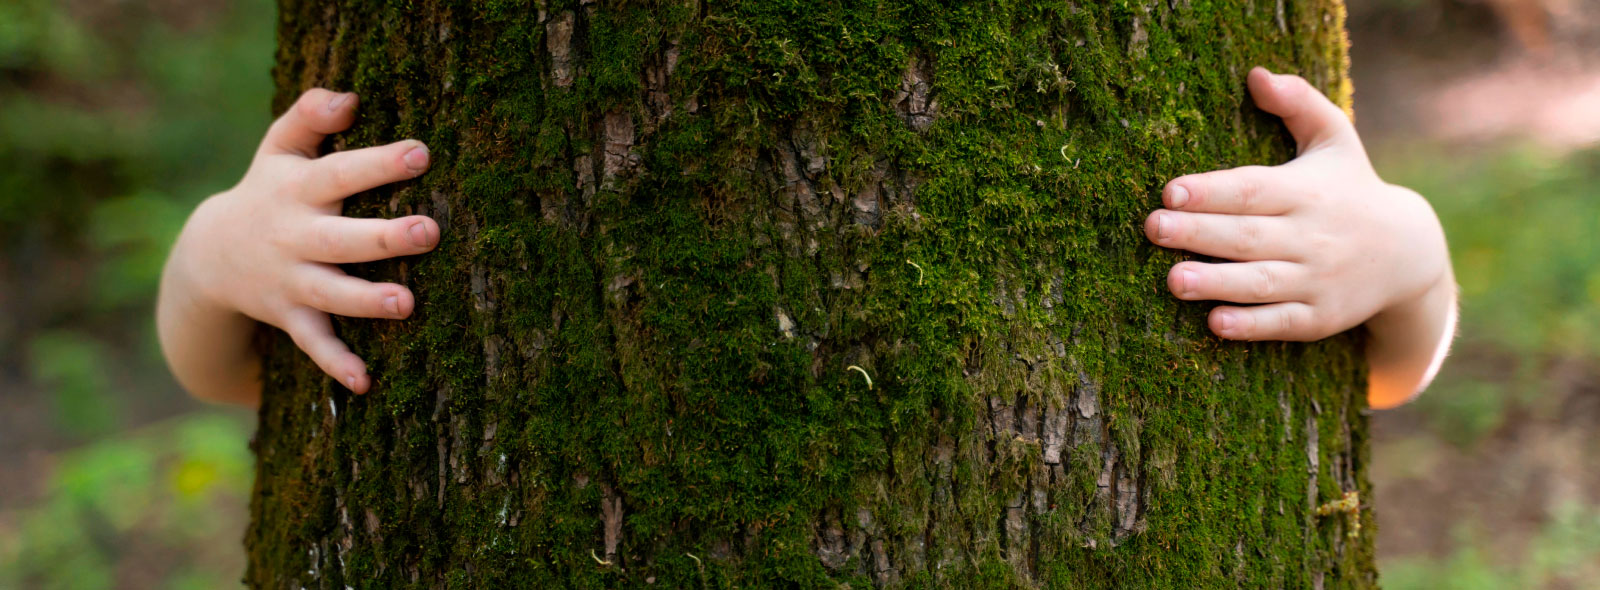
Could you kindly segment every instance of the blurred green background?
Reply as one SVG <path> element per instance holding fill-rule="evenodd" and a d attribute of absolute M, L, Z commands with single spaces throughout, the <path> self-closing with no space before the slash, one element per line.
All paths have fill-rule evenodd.
<path fill-rule="evenodd" d="M 188 400 L 167 375 L 156 346 L 150 310 L 166 248 L 196 202 L 238 180 L 268 120 L 274 11 L 270 0 L 0 0 L 0 588 L 213 588 L 235 586 L 244 566 L 241 544 L 253 466 L 247 446 L 253 426 L 249 412 L 204 406 Z M 1600 46 L 1599 0 L 1352 0 L 1351 19 L 1358 123 L 1384 178 L 1427 194 L 1445 221 L 1465 299 L 1462 339 L 1434 390 L 1409 407 L 1374 415 L 1374 474 L 1382 580 L 1392 590 L 1435 588 L 1600 588 L 1600 416 L 1600 148 L 1600 64 L 1586 64 Z"/>
<path fill-rule="evenodd" d="M 205 407 L 188 400 L 168 376 L 155 343 L 151 306 L 167 248 L 192 207 L 203 197 L 229 186 L 242 174 L 267 121 L 275 10 L 270 2 L 0 0 L 0 394 L 0 588 L 213 588 L 235 587 L 243 570 L 242 539 L 253 467 L 247 445 L 254 425 L 248 412 Z"/>

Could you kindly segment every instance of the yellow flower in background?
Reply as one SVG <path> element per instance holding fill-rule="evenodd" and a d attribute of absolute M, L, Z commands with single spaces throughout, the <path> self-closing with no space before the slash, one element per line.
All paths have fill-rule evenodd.
<path fill-rule="evenodd" d="M 221 469 L 215 462 L 193 457 L 186 457 L 171 469 L 170 474 L 171 485 L 181 499 L 188 501 L 193 501 L 202 499 L 213 489 L 220 478 Z"/>

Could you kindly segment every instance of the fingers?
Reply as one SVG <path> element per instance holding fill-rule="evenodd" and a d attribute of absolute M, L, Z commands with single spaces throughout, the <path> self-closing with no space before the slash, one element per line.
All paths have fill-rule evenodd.
<path fill-rule="evenodd" d="M 306 260 L 334 264 L 367 262 L 428 252 L 437 245 L 440 235 L 440 228 L 434 220 L 425 216 L 412 216 L 396 219 L 350 218 L 339 216 L 321 216 L 307 226 L 304 232 L 293 245 L 299 257 Z"/>
<path fill-rule="evenodd" d="M 1279 169 L 1261 166 L 1247 166 L 1237 168 L 1183 176 L 1169 182 L 1163 192 L 1163 202 L 1166 207 L 1187 212 L 1216 213 L 1239 215 L 1280 215 L 1292 212 L 1295 203 L 1291 196 L 1295 191 L 1294 185 L 1285 178 Z"/>
<path fill-rule="evenodd" d="M 1261 261 L 1245 263 L 1211 264 L 1192 262 L 1179 263 L 1172 268 L 1168 276 L 1168 286 L 1173 294 L 1182 300 L 1218 300 L 1239 303 L 1269 303 L 1304 300 L 1312 295 L 1307 269 L 1299 264 L 1277 261 Z"/>
<path fill-rule="evenodd" d="M 341 94 L 318 88 L 305 92 L 291 108 L 272 124 L 259 150 L 264 154 L 290 154 L 313 160 L 306 185 L 313 188 L 304 197 L 318 204 L 335 202 L 351 195 L 387 184 L 416 177 L 426 171 L 430 163 L 430 153 L 425 145 L 415 140 L 407 140 L 383 146 L 340 152 L 317 159 L 320 144 L 327 135 L 347 129 L 353 123 L 357 97 L 352 93 Z"/>
<path fill-rule="evenodd" d="M 297 345 L 325 372 L 355 393 L 366 393 L 371 383 L 364 364 L 333 332 L 329 313 L 353 317 L 401 319 L 409 316 L 414 308 L 414 296 L 405 287 L 391 283 L 373 283 L 347 275 L 329 265 L 306 265 L 299 268 L 292 286 L 294 297 L 300 305 L 283 315 L 283 326 Z"/>
<path fill-rule="evenodd" d="M 326 265 L 303 265 L 297 269 L 292 288 L 298 302 L 320 311 L 341 316 L 384 319 L 403 319 L 410 316 L 414 306 L 414 297 L 407 287 L 392 283 L 375 283 L 350 276 L 334 267 Z"/>
<path fill-rule="evenodd" d="M 304 351 L 322 371 L 355 393 L 365 393 L 370 387 L 370 378 L 367 374 L 364 362 L 334 335 L 330 319 L 327 315 L 308 308 L 300 308 L 286 314 L 284 330 L 291 336 L 297 347 Z"/>
<path fill-rule="evenodd" d="M 430 162 L 429 150 L 421 141 L 406 140 L 386 145 L 332 153 L 310 163 L 308 186 L 315 188 L 304 196 L 316 204 L 333 203 L 357 193 L 369 190 L 391 183 L 414 178 L 426 171 Z"/>
<path fill-rule="evenodd" d="M 1343 137 L 1355 137 L 1354 127 L 1345 111 L 1299 76 L 1273 74 L 1261 67 L 1256 67 L 1248 75 L 1248 86 L 1257 105 L 1263 110 L 1281 117 L 1299 144 L 1300 152 L 1304 153 L 1318 146 Z"/>
<path fill-rule="evenodd" d="M 1272 260 L 1298 261 L 1301 245 L 1285 218 L 1238 215 L 1230 215 L 1157 210 L 1147 218 L 1145 226 L 1147 237 L 1159 246 L 1190 251 L 1205 255 L 1241 261 Z"/>
<path fill-rule="evenodd" d="M 1209 327 L 1220 337 L 1235 340 L 1250 340 L 1315 341 L 1334 334 L 1321 323 L 1310 305 L 1298 302 L 1283 302 L 1251 307 L 1235 307 L 1229 306 L 1214 308 L 1209 317 Z"/>
<path fill-rule="evenodd" d="M 288 154 L 311 158 L 316 157 L 320 144 L 326 135 L 348 129 L 353 122 L 355 109 L 358 99 L 354 93 L 336 93 L 322 88 L 315 88 L 304 92 L 294 105 L 273 123 L 265 137 L 259 151 L 264 154 Z"/>

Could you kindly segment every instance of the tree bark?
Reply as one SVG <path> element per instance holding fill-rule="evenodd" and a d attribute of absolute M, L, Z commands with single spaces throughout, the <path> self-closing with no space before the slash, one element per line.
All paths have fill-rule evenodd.
<path fill-rule="evenodd" d="M 679 1 L 280 0 L 276 109 L 312 85 L 360 92 L 361 120 L 328 146 L 343 150 L 415 136 L 431 145 L 435 165 L 425 177 L 351 199 L 350 216 L 434 215 L 444 229 L 441 248 L 425 256 L 348 267 L 356 276 L 405 282 L 418 294 L 417 314 L 405 322 L 338 320 L 339 333 L 370 363 L 374 392 L 356 398 L 322 375 L 281 333 L 270 338 L 246 583 L 261 588 L 947 587 L 952 588 L 1376 588 L 1370 512 L 1316 514 L 1349 491 L 1368 499 L 1364 374 L 1356 335 L 1309 345 L 1223 343 L 1205 330 L 1206 306 L 1172 299 L 1163 278 L 1180 254 L 1149 246 L 1140 227 L 1167 179 L 1186 172 L 1288 160 L 1294 146 L 1279 122 L 1250 105 L 1243 83 L 1251 65 L 1298 73 L 1347 103 L 1342 7 L 1336 0 L 879 2 Z"/>

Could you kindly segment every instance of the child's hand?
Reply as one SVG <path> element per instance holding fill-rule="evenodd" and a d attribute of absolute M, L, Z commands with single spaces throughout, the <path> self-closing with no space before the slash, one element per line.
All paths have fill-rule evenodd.
<path fill-rule="evenodd" d="M 1227 339 L 1312 341 L 1370 322 L 1374 337 L 1367 356 L 1372 367 L 1371 399 L 1374 405 L 1388 405 L 1406 400 L 1430 378 L 1448 343 L 1454 316 L 1454 287 L 1443 230 L 1428 202 L 1411 190 L 1385 183 L 1372 169 L 1358 135 L 1343 111 L 1297 76 L 1276 75 L 1258 67 L 1249 74 L 1249 88 L 1259 107 L 1282 117 L 1299 144 L 1299 157 L 1277 167 L 1252 166 L 1180 177 L 1168 183 L 1163 193 L 1164 209 L 1154 212 L 1144 224 L 1148 237 L 1158 245 L 1234 261 L 1226 263 L 1180 262 L 1168 274 L 1168 288 L 1184 300 L 1220 300 L 1255 306 L 1219 306 L 1210 313 L 1209 325 L 1216 334 Z"/>
<path fill-rule="evenodd" d="M 421 175 L 429 165 L 428 149 L 414 140 L 316 157 L 325 135 L 347 129 L 354 120 L 356 96 L 315 89 L 304 93 L 295 105 L 271 126 L 248 172 L 238 185 L 203 202 L 187 223 L 170 256 L 164 276 L 159 315 L 163 347 L 178 379 L 197 397 L 251 403 L 259 399 L 259 361 L 247 350 L 251 323 L 240 315 L 283 328 L 323 371 L 358 394 L 371 387 L 364 363 L 334 335 L 328 314 L 372 318 L 402 319 L 412 314 L 414 296 L 404 285 L 370 282 L 345 275 L 335 264 L 364 262 L 427 252 L 439 242 L 440 229 L 432 219 L 420 215 L 390 220 L 341 217 L 343 199 L 359 192 Z"/>

